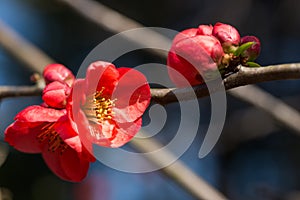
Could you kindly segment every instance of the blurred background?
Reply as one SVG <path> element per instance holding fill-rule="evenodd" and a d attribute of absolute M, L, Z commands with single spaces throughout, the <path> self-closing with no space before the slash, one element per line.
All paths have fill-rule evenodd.
<path fill-rule="evenodd" d="M 209 122 L 210 110 L 209 98 L 200 99 L 201 117 L 199 133 L 191 146 L 180 159 L 182 160 L 196 173 L 231 199 L 236 200 L 295 200 L 300 198 L 300 138 L 295 134 L 274 121 L 265 113 L 227 94 L 228 106 L 226 123 L 220 139 L 213 151 L 203 159 L 198 159 L 198 152 Z M 19 111 L 29 105 L 42 103 L 40 97 L 21 97 L 1 100 L 0 110 L 0 189 L 13 196 L 14 200 L 53 200 L 141 200 L 160 199 L 189 200 L 194 198 L 160 172 L 154 172 L 142 174 L 132 174 L 116 171 L 98 162 L 93 163 L 88 176 L 82 183 L 76 184 L 65 182 L 53 175 L 44 163 L 40 155 L 23 154 L 8 146 L 3 140 L 3 132 Z M 300 60 L 300 3 L 295 0 L 241 0 L 185 0 L 144 1 L 132 0 L 105 0 L 98 1 L 147 26 L 153 26 L 173 29 L 178 31 L 203 24 L 214 24 L 218 21 L 231 24 L 239 30 L 241 35 L 254 35 L 260 38 L 262 45 L 262 52 L 257 61 L 262 65 L 297 62 Z M 76 74 L 81 62 L 95 46 L 113 34 L 85 19 L 60 1 L 50 0 L 0 0 L 0 18 L 20 34 L 47 53 L 50 57 L 67 66 Z M 10 55 L 0 45 L 0 85 L 31 85 L 30 78 L 32 73 Z M 297 109 L 300 109 L 300 81 L 276 81 L 257 85 Z M 172 138 L 178 116 L 178 105 L 174 103 L 165 107 L 168 114 L 168 123 L 155 137 L 164 144 Z M 165 64 L 164 60 L 143 52 L 136 52 L 116 61 L 117 65 L 132 67 L 150 62 L 158 62 Z M 145 114 L 145 123 L 149 123 L 149 117 Z"/>

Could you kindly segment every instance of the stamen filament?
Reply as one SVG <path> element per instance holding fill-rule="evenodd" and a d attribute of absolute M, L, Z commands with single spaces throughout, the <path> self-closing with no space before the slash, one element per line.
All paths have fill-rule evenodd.
<path fill-rule="evenodd" d="M 60 149 L 60 154 L 64 154 L 63 153 L 68 147 L 68 146 L 62 139 L 59 134 L 55 131 L 54 127 L 54 123 L 48 123 L 41 129 L 41 133 L 37 135 L 37 139 L 40 143 L 45 142 L 49 143 L 48 144 L 48 151 L 55 152 L 55 151 Z"/>
<path fill-rule="evenodd" d="M 104 122 L 102 121 L 107 120 L 111 120 L 114 114 L 113 109 L 114 108 L 116 99 L 112 100 L 103 96 L 104 86 L 100 91 L 96 91 L 93 95 L 88 96 L 86 100 L 86 104 L 83 106 L 83 110 L 84 110 L 86 115 L 89 120 L 90 121 L 98 123 Z"/>

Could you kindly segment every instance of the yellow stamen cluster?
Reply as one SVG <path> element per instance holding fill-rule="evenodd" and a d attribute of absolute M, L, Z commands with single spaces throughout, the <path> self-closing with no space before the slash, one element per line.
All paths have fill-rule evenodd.
<path fill-rule="evenodd" d="M 85 113 L 89 120 L 94 122 L 99 123 L 103 122 L 105 120 L 111 120 L 113 116 L 114 112 L 113 113 L 113 108 L 115 105 L 115 103 L 113 103 L 117 100 L 112 100 L 103 96 L 103 92 L 104 88 L 103 87 L 101 91 L 96 91 L 94 94 L 87 97 L 86 104 L 85 103 L 83 110 L 84 108 Z"/>
<path fill-rule="evenodd" d="M 54 123 L 50 123 L 46 125 L 41 129 L 41 133 L 37 135 L 37 140 L 41 143 L 46 141 L 47 143 L 48 141 L 49 148 L 48 146 L 48 151 L 55 152 L 56 150 L 60 150 L 60 154 L 62 154 L 68 147 L 68 146 L 62 139 L 59 135 L 54 129 L 54 127 L 53 129 Z"/>

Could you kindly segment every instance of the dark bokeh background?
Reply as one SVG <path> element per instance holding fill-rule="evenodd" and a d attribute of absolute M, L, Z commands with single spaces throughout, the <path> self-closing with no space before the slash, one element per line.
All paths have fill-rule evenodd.
<path fill-rule="evenodd" d="M 231 199 L 240 200 L 299 199 L 295 197 L 300 189 L 300 139 L 296 136 L 270 119 L 266 114 L 228 95 L 228 109 L 226 123 L 221 139 L 214 150 L 205 159 L 199 159 L 197 155 L 208 121 L 205 116 L 209 114 L 209 98 L 200 99 L 202 121 L 198 136 L 192 145 L 181 159 L 198 174 L 210 183 L 219 189 Z M 300 58 L 300 3 L 295 0 L 241 0 L 189 0 L 185 1 L 175 0 L 158 1 L 118 0 L 103 0 L 102 3 L 147 26 L 164 27 L 180 31 L 186 28 L 196 27 L 200 24 L 213 24 L 219 21 L 232 24 L 240 31 L 241 35 L 249 34 L 258 36 L 262 43 L 262 51 L 258 61 L 262 65 L 293 62 L 298 62 Z M 98 162 L 94 163 L 86 180 L 78 185 L 62 181 L 53 175 L 48 169 L 39 155 L 30 155 L 21 153 L 9 148 L 10 152 L 5 163 L 0 167 L 0 187 L 8 188 L 13 194 L 15 200 L 63 199 L 86 200 L 102 200 L 179 199 L 194 199 L 166 177 L 158 172 L 143 174 L 128 174 L 111 169 Z M 50 0 L 0 0 L 0 18 L 22 35 L 40 48 L 56 60 L 66 65 L 75 73 L 86 55 L 99 43 L 113 34 L 106 31 L 81 17 L 58 1 Z M 0 47 L 0 85 L 29 85 L 31 72 L 29 71 Z M 39 96 L 14 99 L 6 99 L 1 102 L 0 113 L 0 139 L 3 141 L 3 131 L 13 120 L 14 115 L 26 106 L 42 102 Z M 299 102 L 300 81 L 278 81 L 258 85 L 298 109 L 300 108 Z M 146 54 L 138 54 L 124 59 L 122 65 L 133 67 L 140 64 L 157 61 L 153 56 Z M 161 141 L 167 140 L 173 134 L 169 131 L 160 133 L 158 137 Z M 168 105 L 167 110 L 170 115 L 176 115 L 175 110 L 177 105 Z M 7 147 L 2 141 L 1 149 Z M 172 127 L 171 121 L 168 127 Z"/>

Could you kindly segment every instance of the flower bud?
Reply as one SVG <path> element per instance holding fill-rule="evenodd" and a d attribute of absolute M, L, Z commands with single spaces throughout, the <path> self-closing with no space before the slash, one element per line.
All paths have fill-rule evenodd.
<path fill-rule="evenodd" d="M 177 34 L 173 40 L 172 45 L 175 44 L 184 39 L 190 38 L 196 36 L 197 34 L 198 29 L 194 28 L 192 28 L 184 30 Z"/>
<path fill-rule="evenodd" d="M 72 72 L 67 68 L 63 65 L 59 64 L 50 64 L 46 66 L 43 73 L 44 78 L 46 82 L 46 84 L 48 84 L 55 81 L 59 81 L 60 82 L 69 85 L 67 86 L 72 86 L 73 82 L 74 82 L 75 78 Z"/>
<path fill-rule="evenodd" d="M 261 47 L 261 44 L 258 38 L 254 36 L 245 36 L 241 38 L 241 45 L 246 43 L 249 42 L 254 42 L 254 44 L 249 48 L 243 52 L 242 52 L 241 56 L 247 59 L 247 61 L 253 61 L 259 56 Z"/>
<path fill-rule="evenodd" d="M 213 27 L 212 25 L 200 25 L 198 28 L 197 35 L 212 35 Z"/>
<path fill-rule="evenodd" d="M 167 63 L 169 67 L 172 67 L 168 70 L 171 80 L 179 87 L 184 87 L 189 85 L 197 85 L 203 83 L 203 76 L 214 71 L 218 70 L 218 66 L 221 62 L 221 60 L 224 54 L 221 44 L 214 36 L 200 35 L 195 35 L 195 29 L 189 29 L 185 31 L 178 34 L 174 39 L 170 50 L 168 56 Z"/>
<path fill-rule="evenodd" d="M 213 35 L 221 42 L 222 46 L 226 49 L 231 46 L 233 45 L 235 46 L 239 45 L 240 41 L 240 35 L 238 31 L 232 26 L 228 24 L 224 24 L 219 22 L 215 24 L 212 31 L 212 35 Z"/>
<path fill-rule="evenodd" d="M 42 96 L 43 101 L 49 106 L 53 108 L 59 108 L 57 109 L 65 108 L 67 101 L 67 97 L 69 96 L 71 88 L 70 89 L 67 85 L 57 81 L 55 81 L 50 83 L 44 88 Z"/>

